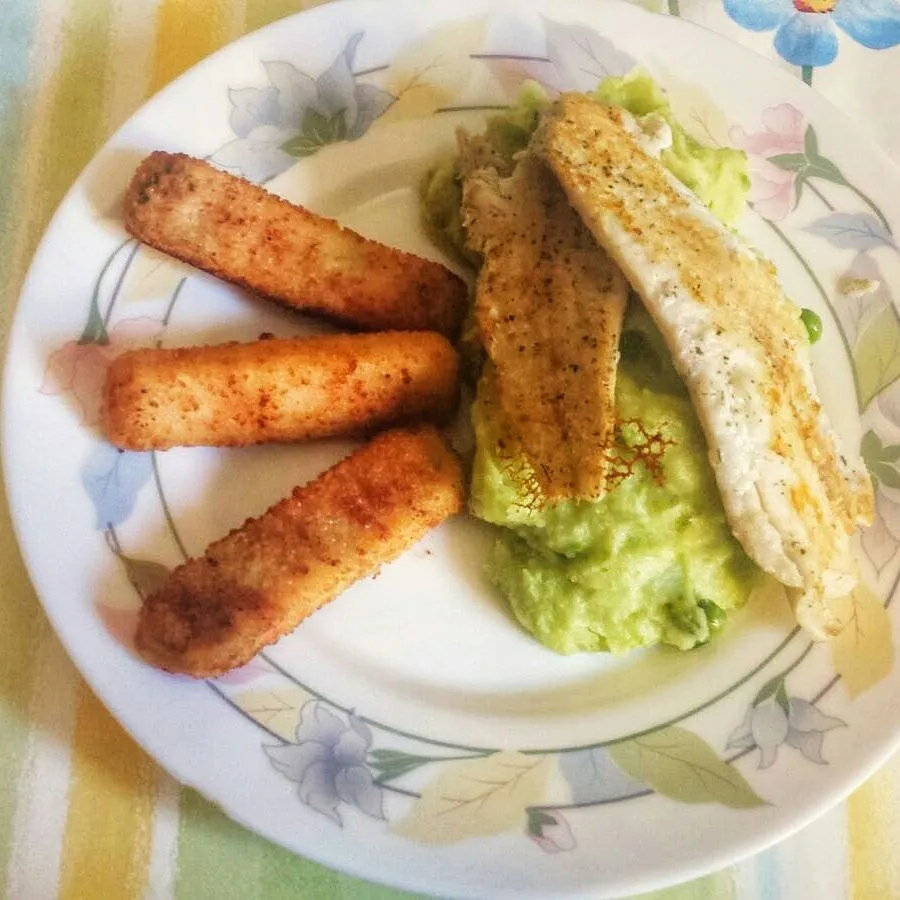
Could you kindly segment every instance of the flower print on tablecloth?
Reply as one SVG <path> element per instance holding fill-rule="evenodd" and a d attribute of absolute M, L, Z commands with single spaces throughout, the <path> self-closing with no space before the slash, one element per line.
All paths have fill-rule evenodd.
<path fill-rule="evenodd" d="M 775 31 L 774 45 L 777 52 L 788 62 L 798 66 L 817 67 L 828 65 L 836 59 L 839 48 L 837 28 L 863 46 L 874 50 L 885 49 L 900 44 L 900 5 L 894 0 L 724 0 L 725 10 L 736 23 L 750 31 Z"/>
<path fill-rule="evenodd" d="M 353 69 L 357 48 L 364 35 L 361 31 L 351 36 L 330 67 L 315 79 L 286 61 L 263 62 L 270 84 L 264 88 L 248 87 L 228 90 L 232 106 L 230 124 L 236 138 L 218 149 L 211 157 L 212 163 L 236 172 L 251 181 L 263 183 L 286 171 L 300 158 L 312 155 L 324 146 L 341 141 L 353 141 L 363 136 L 374 121 L 388 109 L 396 98 L 388 92 L 359 80 Z"/>

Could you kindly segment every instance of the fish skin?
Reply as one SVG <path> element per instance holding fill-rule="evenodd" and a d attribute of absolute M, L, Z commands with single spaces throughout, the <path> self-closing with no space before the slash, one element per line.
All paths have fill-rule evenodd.
<path fill-rule="evenodd" d="M 661 330 L 702 422 L 723 503 L 733 532 L 751 558 L 795 592 L 798 616 L 807 629 L 823 638 L 836 628 L 827 601 L 847 594 L 858 581 L 858 567 L 851 538 L 858 525 L 871 523 L 874 507 L 871 483 L 860 459 L 842 449 L 817 396 L 806 332 L 796 306 L 784 296 L 775 268 L 730 231 L 648 151 L 639 124 L 625 110 L 602 106 L 581 95 L 563 95 L 544 117 L 530 145 L 554 172 L 570 201 L 596 239 L 623 270 Z"/>
<path fill-rule="evenodd" d="M 522 451 L 535 475 L 537 492 L 543 500 L 596 499 L 604 494 L 615 425 L 615 379 L 618 361 L 618 342 L 628 292 L 623 274 L 591 237 L 547 168 L 533 156 L 524 155 L 509 178 L 501 178 L 493 167 L 472 170 L 464 179 L 463 214 L 470 247 L 484 256 L 476 289 L 475 316 L 480 339 L 495 370 L 500 412 L 513 452 Z"/>

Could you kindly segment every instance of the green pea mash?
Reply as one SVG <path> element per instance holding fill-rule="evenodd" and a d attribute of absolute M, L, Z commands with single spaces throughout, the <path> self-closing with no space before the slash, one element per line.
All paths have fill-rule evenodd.
<path fill-rule="evenodd" d="M 760 572 L 730 534 L 700 424 L 662 338 L 638 299 L 632 297 L 625 317 L 616 387 L 617 441 L 612 453 L 614 473 L 607 492 L 599 501 L 563 501 L 541 506 L 529 502 L 523 460 L 503 458 L 497 451 L 500 432 L 492 367 L 484 363 L 471 413 L 476 440 L 469 507 L 474 515 L 499 527 L 488 565 L 489 577 L 505 597 L 519 622 L 540 641 L 560 653 L 603 651 L 619 652 L 664 643 L 685 650 L 706 643 L 723 625 L 727 612 L 744 604 Z M 664 94 L 647 74 L 637 71 L 623 78 L 605 78 L 594 95 L 598 102 L 619 104 L 639 117 L 651 113 L 666 119 L 673 131 L 673 147 L 662 152 L 661 161 L 728 224 L 741 215 L 749 185 L 743 152 L 701 146 L 675 122 Z M 422 189 L 424 221 L 443 244 L 467 259 L 460 213 L 460 190 L 451 160 L 434 170 Z M 516 107 L 488 123 L 489 138 L 508 158 L 525 147 L 548 100 L 538 86 L 529 86 Z"/>

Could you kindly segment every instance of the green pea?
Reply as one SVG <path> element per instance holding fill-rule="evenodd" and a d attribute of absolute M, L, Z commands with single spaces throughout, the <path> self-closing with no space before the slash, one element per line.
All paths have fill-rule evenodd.
<path fill-rule="evenodd" d="M 809 343 L 814 344 L 821 338 L 823 330 L 823 325 L 821 317 L 811 309 L 803 308 L 801 314 L 801 319 L 807 331 Z"/>

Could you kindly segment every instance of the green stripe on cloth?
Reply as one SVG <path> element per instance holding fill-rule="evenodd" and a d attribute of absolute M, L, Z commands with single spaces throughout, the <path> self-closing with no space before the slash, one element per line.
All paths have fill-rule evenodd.
<path fill-rule="evenodd" d="M 324 900 L 413 900 L 411 895 L 354 879 L 297 856 L 251 833 L 226 817 L 223 812 L 189 788 L 182 791 L 176 886 L 176 897 L 180 900 L 295 900 L 302 897 Z"/>
<path fill-rule="evenodd" d="M 725 870 L 714 874 L 670 888 L 663 890 L 641 895 L 641 900 L 734 900 L 737 896 L 737 890 L 730 870 Z"/>

